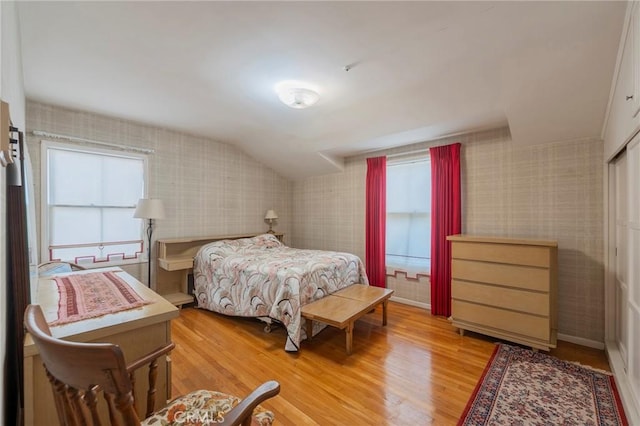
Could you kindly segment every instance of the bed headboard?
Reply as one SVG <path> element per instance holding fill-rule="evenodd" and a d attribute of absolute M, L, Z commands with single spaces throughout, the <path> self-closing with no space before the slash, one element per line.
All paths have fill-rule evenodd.
<path fill-rule="evenodd" d="M 160 266 L 170 271 L 170 265 L 165 264 L 169 261 L 179 258 L 189 258 L 193 259 L 199 249 L 204 245 L 212 242 L 230 239 L 250 238 L 255 236 L 265 234 L 264 233 L 253 233 L 234 235 L 213 236 L 169 239 L 163 239 L 157 240 L 158 246 L 158 258 Z M 283 234 L 277 232 L 275 235 L 278 240 L 283 241 Z"/>
<path fill-rule="evenodd" d="M 157 255 L 156 276 L 154 290 L 176 305 L 189 304 L 193 299 L 188 290 L 188 277 L 193 267 L 193 260 L 199 249 L 206 244 L 217 241 L 232 239 L 250 238 L 264 233 L 265 232 L 245 234 L 168 239 L 157 240 L 158 251 Z M 275 233 L 276 238 L 282 242 L 284 233 Z"/>

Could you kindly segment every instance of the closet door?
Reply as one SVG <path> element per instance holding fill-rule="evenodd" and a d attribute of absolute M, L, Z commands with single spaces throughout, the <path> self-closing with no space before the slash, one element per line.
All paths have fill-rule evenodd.
<path fill-rule="evenodd" d="M 624 364 L 625 370 L 627 366 L 628 309 L 627 307 L 628 293 L 627 277 L 628 273 L 628 251 L 627 246 L 628 224 L 627 187 L 627 158 L 624 152 L 616 159 L 614 164 L 615 194 L 615 230 L 616 247 L 615 268 L 615 339 L 619 349 Z"/>
<path fill-rule="evenodd" d="M 637 405 L 640 401 L 640 137 L 636 137 L 627 147 L 627 160 L 628 178 L 627 182 L 628 204 L 628 222 L 627 247 L 629 248 L 627 282 L 628 287 L 627 306 L 627 370 L 630 383 Z"/>

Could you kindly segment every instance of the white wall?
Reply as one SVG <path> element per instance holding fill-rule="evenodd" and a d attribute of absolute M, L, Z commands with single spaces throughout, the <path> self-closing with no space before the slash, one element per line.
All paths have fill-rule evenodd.
<path fill-rule="evenodd" d="M 0 6 L 0 98 L 10 104 L 10 112 L 13 123 L 21 129 L 25 129 L 25 103 L 19 28 L 16 2 L 1 1 Z M 4 367 L 7 349 L 6 335 L 5 331 L 7 320 L 6 286 L 7 280 L 6 225 L 6 168 L 0 168 L 0 279 L 2 283 L 0 294 L 0 330 L 0 356 L 2 361 L 0 365 L 0 374 L 4 384 L 5 374 Z M 0 418 L 4 419 L 5 414 L 4 399 L 4 387 L 0 387 Z"/>

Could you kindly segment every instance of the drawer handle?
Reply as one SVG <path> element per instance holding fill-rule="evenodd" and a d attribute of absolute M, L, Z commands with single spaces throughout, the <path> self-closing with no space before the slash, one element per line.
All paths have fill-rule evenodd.
<path fill-rule="evenodd" d="M 633 99 L 633 95 L 627 95 L 626 98 L 626 100 L 630 100 Z"/>

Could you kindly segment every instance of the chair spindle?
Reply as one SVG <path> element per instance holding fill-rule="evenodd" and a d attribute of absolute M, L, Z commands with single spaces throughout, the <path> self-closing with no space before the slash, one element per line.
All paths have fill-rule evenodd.
<path fill-rule="evenodd" d="M 158 363 L 156 357 L 149 365 L 149 369 L 148 378 L 149 386 L 147 394 L 147 405 L 145 417 L 150 416 L 155 410 L 155 401 L 156 387 L 157 373 Z"/>

